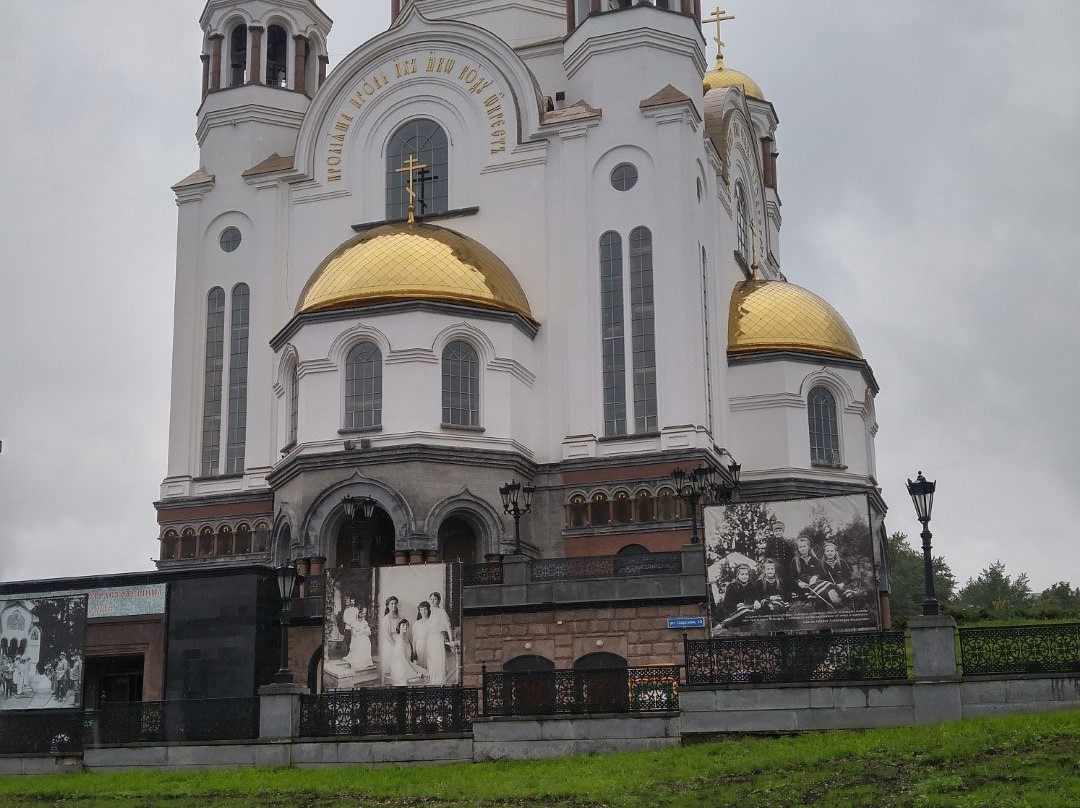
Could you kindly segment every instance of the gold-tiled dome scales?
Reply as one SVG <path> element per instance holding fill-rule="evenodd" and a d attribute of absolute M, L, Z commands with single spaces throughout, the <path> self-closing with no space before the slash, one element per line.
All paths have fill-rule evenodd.
<path fill-rule="evenodd" d="M 820 354 L 852 359 L 862 359 L 862 352 L 852 331 L 840 315 L 830 304 L 811 292 L 794 284 L 778 281 L 751 280 L 737 283 L 731 297 L 728 332 L 728 354 L 732 355 L 781 350 Z"/>
<path fill-rule="evenodd" d="M 536 324 L 522 288 L 508 267 L 488 249 L 471 238 L 452 230 L 424 223 L 382 225 L 365 232 L 347 242 L 332 253 L 313 274 L 299 300 L 297 311 L 301 313 L 404 300 L 430 300 L 456 303 L 515 313 Z"/>

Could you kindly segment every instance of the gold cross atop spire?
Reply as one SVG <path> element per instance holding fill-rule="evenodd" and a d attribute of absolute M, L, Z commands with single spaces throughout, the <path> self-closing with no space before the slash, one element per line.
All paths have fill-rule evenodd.
<path fill-rule="evenodd" d="M 403 162 L 403 167 L 395 170 L 396 173 L 401 173 L 408 172 L 408 183 L 406 189 L 409 195 L 408 216 L 408 223 L 412 225 L 415 221 L 415 210 L 414 172 L 429 167 L 425 164 L 419 163 L 414 155 L 410 154 Z"/>
<path fill-rule="evenodd" d="M 717 29 L 716 36 L 714 40 L 717 44 L 717 54 L 716 69 L 723 69 L 723 55 L 722 51 L 724 44 L 721 38 L 721 22 L 735 19 L 734 15 L 728 15 L 726 11 L 716 7 L 712 13 L 706 18 L 701 21 L 704 23 L 710 23 L 715 22 Z"/>

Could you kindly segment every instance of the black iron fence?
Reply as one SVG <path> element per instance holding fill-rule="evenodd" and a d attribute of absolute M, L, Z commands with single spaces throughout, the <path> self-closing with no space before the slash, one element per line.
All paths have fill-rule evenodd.
<path fill-rule="evenodd" d="M 300 701 L 300 736 L 312 738 L 337 736 L 454 734 L 470 732 L 478 707 L 478 692 L 476 688 L 449 687 L 398 687 L 364 689 L 315 695 L 302 695 Z"/>
<path fill-rule="evenodd" d="M 768 683 L 907 679 L 908 673 L 904 632 L 875 632 L 855 634 L 784 635 L 769 637 L 739 637 L 698 640 L 684 639 L 687 684 Z"/>
<path fill-rule="evenodd" d="M 960 628 L 959 633 L 963 675 L 978 675 L 1063 672 L 1080 674 L 1080 623 L 1065 623 L 1022 626 Z"/>
<path fill-rule="evenodd" d="M 87 745 L 112 745 L 138 743 L 165 743 L 255 739 L 259 737 L 259 699 L 255 697 L 171 701 L 115 703 L 107 705 L 93 714 L 92 734 L 87 739 Z"/>
<path fill-rule="evenodd" d="M 516 672 L 483 672 L 484 714 L 490 716 L 617 713 L 677 710 L 679 706 L 678 690 L 679 680 L 679 666 L 655 666 L 640 668 L 621 668 Z"/>
<path fill-rule="evenodd" d="M 33 710 L 29 711 L 0 711 L 0 754 L 43 754 L 80 755 L 84 747 L 84 713 L 80 710 Z"/>
<path fill-rule="evenodd" d="M 621 555 L 535 559 L 530 566 L 531 580 L 535 582 L 620 577 L 636 577 L 658 575 L 676 575 L 682 573 L 682 552 L 658 552 Z"/>
<path fill-rule="evenodd" d="M 503 583 L 503 566 L 499 561 L 490 563 L 464 564 L 462 570 L 462 586 L 487 585 L 495 585 Z"/>

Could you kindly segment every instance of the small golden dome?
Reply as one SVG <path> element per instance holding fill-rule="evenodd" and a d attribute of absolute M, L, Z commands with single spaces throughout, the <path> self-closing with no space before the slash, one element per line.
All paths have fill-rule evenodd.
<path fill-rule="evenodd" d="M 762 101 L 766 100 L 760 87 L 747 75 L 739 71 L 723 67 L 722 62 L 713 70 L 706 73 L 703 78 L 704 93 L 714 89 L 722 89 L 734 86 L 741 86 L 746 97 Z"/>
<path fill-rule="evenodd" d="M 449 302 L 515 313 L 535 325 L 527 299 L 515 276 L 502 261 L 483 245 L 457 231 L 418 222 L 411 224 L 386 224 L 367 230 L 344 244 L 326 258 L 312 276 L 300 297 L 296 312 L 303 313 L 406 300 L 429 300 Z"/>
<path fill-rule="evenodd" d="M 789 351 L 826 355 L 851 359 L 863 359 L 862 353 L 854 334 L 839 313 L 823 299 L 800 286 L 780 281 L 749 280 L 737 283 L 732 293 L 729 313 L 728 344 L 729 356 L 768 351 Z"/>

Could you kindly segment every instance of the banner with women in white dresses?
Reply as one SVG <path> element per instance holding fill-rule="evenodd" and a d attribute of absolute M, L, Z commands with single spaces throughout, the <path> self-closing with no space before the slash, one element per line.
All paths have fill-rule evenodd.
<path fill-rule="evenodd" d="M 328 571 L 324 628 L 324 665 L 323 684 L 326 691 L 367 687 L 459 685 L 462 677 L 460 563 L 410 565 L 375 568 L 347 568 Z"/>
<path fill-rule="evenodd" d="M 84 640 L 87 609 L 87 595 L 36 597 L 0 600 L 0 710 L 82 708 Z"/>
<path fill-rule="evenodd" d="M 878 582 L 870 509 L 867 494 L 768 502 L 747 502 L 704 508 L 705 545 L 711 634 L 715 636 L 807 631 L 878 628 Z"/>

